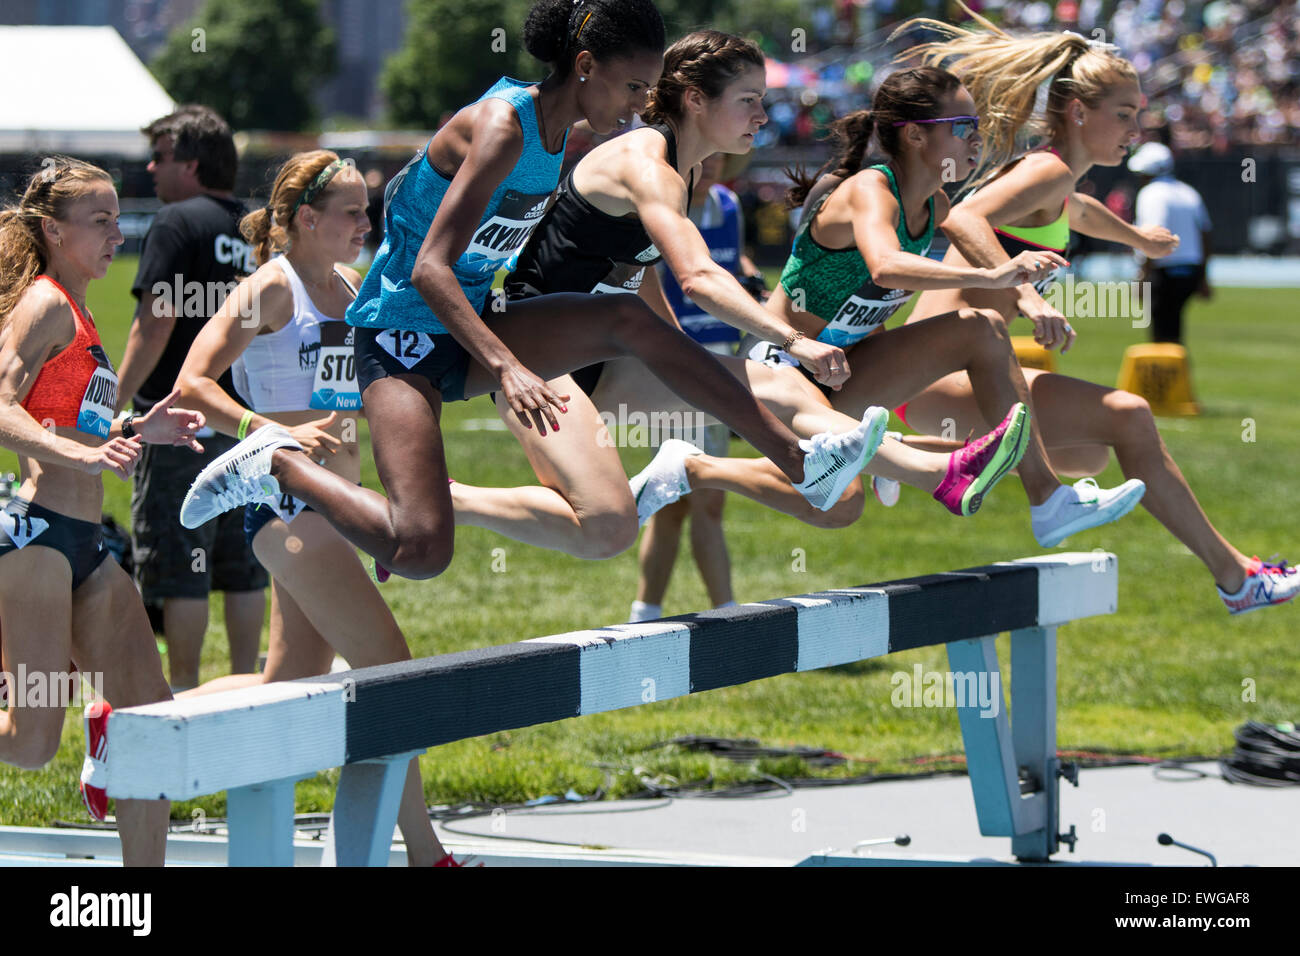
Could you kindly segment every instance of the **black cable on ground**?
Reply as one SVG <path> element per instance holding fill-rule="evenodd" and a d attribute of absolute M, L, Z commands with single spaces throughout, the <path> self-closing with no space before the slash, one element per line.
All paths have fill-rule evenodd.
<path fill-rule="evenodd" d="M 1300 735 L 1290 723 L 1275 726 L 1251 720 L 1233 731 L 1236 745 L 1232 755 L 1219 764 L 1225 781 L 1270 787 L 1300 786 Z"/>

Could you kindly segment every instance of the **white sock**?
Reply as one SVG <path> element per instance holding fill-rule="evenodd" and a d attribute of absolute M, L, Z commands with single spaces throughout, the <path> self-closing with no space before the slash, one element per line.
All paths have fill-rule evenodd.
<path fill-rule="evenodd" d="M 628 623 L 634 623 L 657 619 L 662 617 L 662 604 L 650 604 L 637 600 L 633 600 L 631 607 Z"/>
<path fill-rule="evenodd" d="M 738 606 L 736 601 L 732 600 L 715 606 L 715 609 L 719 609 Z"/>

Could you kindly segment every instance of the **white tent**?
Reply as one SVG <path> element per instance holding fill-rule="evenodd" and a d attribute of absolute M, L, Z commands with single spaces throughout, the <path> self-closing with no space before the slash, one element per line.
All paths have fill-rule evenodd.
<path fill-rule="evenodd" d="M 175 109 L 174 102 L 112 26 L 0 26 L 0 152 L 56 152 L 74 155 L 117 154 L 138 159 L 148 153 L 148 143 L 139 128 Z"/>

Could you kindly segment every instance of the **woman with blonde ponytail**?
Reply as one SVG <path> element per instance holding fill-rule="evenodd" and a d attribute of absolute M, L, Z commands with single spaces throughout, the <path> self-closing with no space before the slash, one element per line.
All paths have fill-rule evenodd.
<path fill-rule="evenodd" d="M 259 268 L 231 293 L 196 338 L 176 380 L 185 402 L 202 411 L 215 430 L 243 439 L 249 430 L 277 424 L 328 471 L 354 484 L 361 483 L 357 419 L 362 414 L 352 346 L 352 330 L 343 318 L 361 280 L 357 272 L 341 263 L 355 261 L 370 230 L 367 189 L 355 166 L 326 149 L 293 155 L 279 170 L 267 206 L 244 217 L 239 228 L 255 250 Z M 244 529 L 254 553 L 273 578 L 269 650 L 263 674 L 231 674 L 178 696 L 204 694 L 258 683 L 297 679 L 329 672 L 336 650 L 355 668 L 411 659 L 409 649 L 398 625 L 351 545 L 320 515 L 291 494 L 274 494 L 245 506 Z M 427 814 L 417 758 L 409 764 L 398 820 L 411 866 L 459 866 L 439 843 Z M 217 383 L 229 368 L 244 408 Z"/>
<path fill-rule="evenodd" d="M 114 419 L 117 379 L 85 303 L 89 282 L 104 276 L 123 237 L 118 225 L 118 203 L 112 179 L 103 170 L 72 158 L 52 157 L 30 181 L 17 207 L 0 212 L 0 443 L 19 455 L 22 486 L 0 515 L 0 655 L 7 675 L 25 669 L 29 682 L 7 687 L 8 709 L 0 714 L 0 761 L 33 770 L 47 764 L 58 751 L 71 669 L 79 670 L 104 696 L 85 707 L 88 755 L 80 787 L 88 812 L 101 821 L 108 809 L 105 791 L 106 729 L 110 705 L 132 706 L 171 699 L 140 593 L 102 545 L 103 471 L 127 480 L 145 442 L 183 445 L 201 451 L 194 435 L 203 424 L 202 414 L 174 408 L 175 391 L 144 416 Z M 116 810 L 126 865 L 162 865 L 168 816 L 167 801 L 122 800 Z M 43 675 L 53 699 L 27 700 L 31 675 Z"/>
<path fill-rule="evenodd" d="M 1012 37 L 973 13 L 983 32 L 926 21 L 916 21 L 951 37 L 906 51 L 930 64 L 947 64 L 971 90 L 983 128 L 991 129 L 990 153 L 979 189 L 953 208 L 945 228 L 954 243 L 944 258 L 945 266 L 996 268 L 1025 249 L 1065 253 L 1070 231 L 1129 245 L 1151 258 L 1168 255 L 1178 239 L 1162 227 L 1138 228 L 1121 220 L 1100 203 L 1075 189 L 1093 165 L 1117 166 L 1139 135 L 1140 88 L 1136 71 L 1112 46 L 1069 33 Z M 1053 468 L 1070 475 L 1096 475 L 1108 466 L 1112 448 L 1125 475 L 1147 484 L 1143 505 L 1203 562 L 1214 578 L 1218 596 L 1233 615 L 1288 601 L 1300 592 L 1300 572 L 1282 563 L 1263 562 L 1236 549 L 1213 527 L 1162 441 L 1148 403 L 1137 395 L 1058 374 L 1026 369 L 1033 409 Z M 1007 324 L 1021 314 L 1033 321 L 1036 339 L 1045 347 L 1067 351 L 1077 335 L 1065 315 L 1042 297 L 1054 275 L 1009 290 L 941 290 L 924 293 L 908 322 L 963 308 L 994 309 Z M 920 432 L 938 433 L 944 420 L 956 421 L 959 428 L 978 427 L 981 420 L 969 377 L 959 373 L 944 378 L 907 404 L 907 423 Z M 1017 158 L 1014 151 L 1027 134 L 1041 138 L 1043 147 Z"/>

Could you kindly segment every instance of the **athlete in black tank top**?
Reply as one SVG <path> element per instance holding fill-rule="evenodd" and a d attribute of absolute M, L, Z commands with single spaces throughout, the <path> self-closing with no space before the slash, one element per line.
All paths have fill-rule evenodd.
<path fill-rule="evenodd" d="M 574 188 L 572 169 L 559 186 L 554 204 L 529 241 L 503 288 L 508 299 L 514 300 L 558 292 L 637 293 L 646 270 L 663 258 L 636 214 L 614 217 L 596 208 Z M 663 134 L 667 142 L 667 163 L 677 168 L 677 136 L 666 124 L 649 127 Z M 688 179 L 688 206 L 695 181 L 693 170 Z"/>

